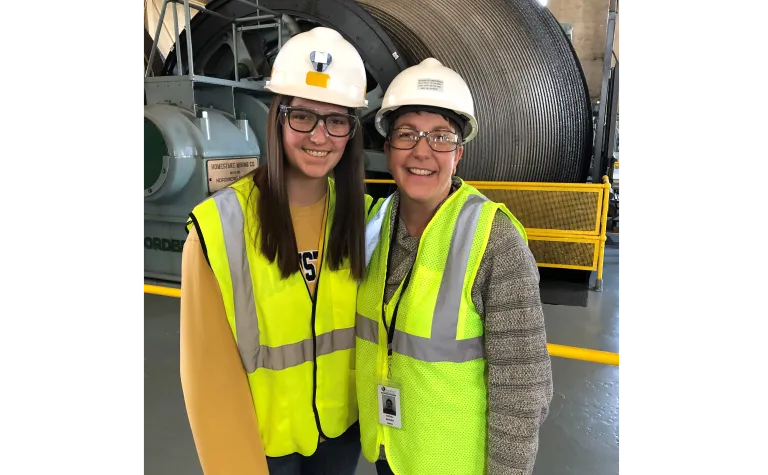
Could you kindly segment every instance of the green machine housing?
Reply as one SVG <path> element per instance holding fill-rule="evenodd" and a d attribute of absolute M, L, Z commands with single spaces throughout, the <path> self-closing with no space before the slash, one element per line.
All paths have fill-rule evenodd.
<path fill-rule="evenodd" d="M 265 126 L 271 95 L 263 91 L 263 82 L 237 82 L 216 78 L 196 76 L 145 77 L 146 103 L 144 109 L 144 194 L 145 210 L 144 257 L 145 279 L 174 282 L 180 282 L 181 254 L 186 236 L 186 223 L 191 209 L 216 191 L 228 185 L 255 169 L 260 163 L 264 141 Z"/>

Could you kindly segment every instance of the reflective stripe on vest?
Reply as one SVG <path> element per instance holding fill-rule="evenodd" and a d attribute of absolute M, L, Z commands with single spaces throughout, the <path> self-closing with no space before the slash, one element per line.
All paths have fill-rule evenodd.
<path fill-rule="evenodd" d="M 483 339 L 479 337 L 460 340 L 456 340 L 459 317 L 459 311 L 467 265 L 483 203 L 489 200 L 481 195 L 469 195 L 466 200 L 459 214 L 452 234 L 448 258 L 439 290 L 434 312 L 430 339 L 408 334 L 399 330 L 394 330 L 392 345 L 393 351 L 425 362 L 464 362 L 484 357 Z M 392 197 L 390 196 L 366 228 L 366 266 L 377 244 L 386 210 Z M 356 317 L 356 335 L 360 338 L 375 344 L 379 343 L 378 322 L 362 316 L 358 313 Z M 368 247 L 372 235 L 376 240 L 369 252 Z M 390 239 L 396 239 L 396 230 Z M 399 223 L 395 223 L 395 231 Z"/>
<path fill-rule="evenodd" d="M 244 216 L 235 191 L 231 188 L 226 188 L 212 196 L 220 215 L 232 283 L 238 349 L 245 369 L 249 373 L 253 373 L 259 368 L 274 370 L 282 370 L 314 359 L 312 338 L 295 343 L 274 347 L 260 345 L 258 318 L 255 306 L 254 293 L 251 278 L 244 278 L 251 275 L 249 261 L 247 256 L 244 229 Z M 337 351 L 354 348 L 354 328 L 345 328 L 317 335 L 317 357 Z"/>
<path fill-rule="evenodd" d="M 365 233 L 365 265 L 367 267 L 373 253 L 378 243 L 380 231 L 382 226 L 383 220 L 386 214 L 387 209 L 392 199 L 393 195 L 390 195 L 382 204 L 376 214 L 371 219 L 366 226 Z"/>

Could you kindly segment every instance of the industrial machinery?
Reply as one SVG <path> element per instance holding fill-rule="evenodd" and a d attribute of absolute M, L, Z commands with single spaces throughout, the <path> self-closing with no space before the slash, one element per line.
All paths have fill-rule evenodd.
<path fill-rule="evenodd" d="M 212 0 L 205 5 L 187 0 L 163 0 L 155 35 L 155 47 L 165 20 L 172 19 L 175 41 L 158 74 L 156 46 L 145 60 L 145 279 L 179 282 L 186 219 L 192 207 L 220 188 L 252 170 L 263 160 L 267 113 L 271 95 L 263 90 L 275 55 L 286 40 L 297 33 L 320 25 L 334 28 L 358 48 L 368 71 L 368 108 L 360 114 L 366 152 L 366 175 L 370 178 L 389 178 L 383 153 L 383 140 L 372 124 L 386 87 L 399 72 L 431 55 L 461 74 L 474 93 L 480 132 L 478 138 L 468 144 L 456 174 L 467 180 L 567 183 L 585 183 L 589 177 L 593 151 L 593 123 L 585 77 L 568 37 L 550 12 L 535 0 L 431 0 L 417 4 L 406 0 Z M 371 194 L 384 195 L 386 187 L 368 189 Z"/>

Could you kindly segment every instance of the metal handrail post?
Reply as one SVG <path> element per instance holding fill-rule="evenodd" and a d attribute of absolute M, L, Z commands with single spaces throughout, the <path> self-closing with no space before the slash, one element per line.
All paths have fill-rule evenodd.
<path fill-rule="evenodd" d="M 147 68 L 145 72 L 145 77 L 149 77 L 149 73 L 150 73 L 156 52 L 158 48 L 159 36 L 160 35 L 165 13 L 167 5 L 170 0 L 164 0 L 161 8 L 160 15 L 156 29 L 155 34 L 153 41 L 153 45 L 148 62 Z"/>
<path fill-rule="evenodd" d="M 184 0 L 184 4 L 186 25 L 186 35 L 188 67 L 188 76 L 193 79 L 194 73 L 193 54 L 192 50 L 191 29 L 191 17 L 190 4 L 189 0 Z M 178 44 L 176 47 L 178 48 Z"/>

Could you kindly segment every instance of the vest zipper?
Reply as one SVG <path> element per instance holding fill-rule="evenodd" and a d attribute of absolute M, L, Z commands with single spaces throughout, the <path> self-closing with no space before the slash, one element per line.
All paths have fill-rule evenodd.
<path fill-rule="evenodd" d="M 329 439 L 324 433 L 322 429 L 316 402 L 317 396 L 317 348 L 315 322 L 316 318 L 316 305 L 320 287 L 319 282 L 321 272 L 318 271 L 317 279 L 315 283 L 316 288 L 314 297 L 313 299 L 310 293 L 310 297 L 312 300 L 312 310 L 311 319 L 313 348 L 313 383 L 312 406 L 316 422 L 317 428 L 321 437 L 327 440 Z"/>
<path fill-rule="evenodd" d="M 322 253 L 318 265 L 314 297 L 310 291 L 305 279 L 305 285 L 309 297 L 312 302 L 311 325 L 313 348 L 313 380 L 312 407 L 315 418 L 316 424 L 320 437 L 326 440 L 330 440 L 323 432 L 317 407 L 317 339 L 315 321 L 316 323 L 316 308 L 320 287 L 320 277 L 322 273 L 323 262 L 325 258 L 326 248 L 326 243 L 328 238 L 327 231 L 327 224 L 326 220 L 328 215 L 329 201 L 329 194 L 327 194 L 325 208 L 326 218 L 322 221 L 325 228 L 323 231 Z"/>

